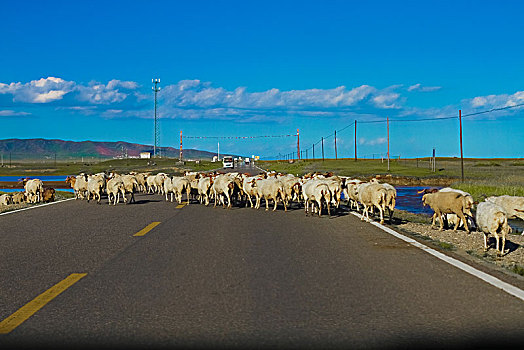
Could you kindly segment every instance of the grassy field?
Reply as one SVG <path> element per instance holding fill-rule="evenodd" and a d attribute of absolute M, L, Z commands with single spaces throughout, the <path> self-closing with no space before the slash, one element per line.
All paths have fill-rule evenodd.
<path fill-rule="evenodd" d="M 0 175 L 34 176 L 39 175 L 75 175 L 83 172 L 89 174 L 106 171 L 124 173 L 131 171 L 159 173 L 157 172 L 164 172 L 172 174 L 182 172 L 186 170 L 205 171 L 221 167 L 222 163 L 213 163 L 209 161 L 202 161 L 198 163 L 194 161 L 188 161 L 183 164 L 179 164 L 177 159 L 161 158 L 155 159 L 115 159 L 98 162 L 74 162 L 70 163 L 60 162 L 54 165 L 40 163 L 22 162 L 12 163 L 11 167 L 0 167 Z"/>
<path fill-rule="evenodd" d="M 376 175 L 390 175 L 394 176 L 424 179 L 447 179 L 451 186 L 471 193 L 476 200 L 482 199 L 482 195 L 506 195 L 524 196 L 524 159 L 464 159 L 464 181 L 462 181 L 461 160 L 456 158 L 436 158 L 436 172 L 431 171 L 428 157 L 421 159 L 391 160 L 389 172 L 387 166 L 387 161 L 363 159 L 356 162 L 352 159 L 328 160 L 302 160 L 298 162 L 291 163 L 283 161 L 267 161 L 258 163 L 260 168 L 299 175 L 318 171 L 322 172 L 331 171 L 338 175 L 364 178 Z"/>

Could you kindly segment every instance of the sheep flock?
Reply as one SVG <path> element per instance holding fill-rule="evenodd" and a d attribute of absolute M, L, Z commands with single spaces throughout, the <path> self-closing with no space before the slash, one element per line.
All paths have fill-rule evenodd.
<path fill-rule="evenodd" d="M 395 187 L 386 183 L 381 183 L 375 178 L 367 182 L 331 173 L 310 173 L 301 177 L 273 172 L 261 173 L 254 176 L 237 172 L 223 173 L 215 171 L 206 173 L 202 172 L 185 172 L 183 176 L 170 176 L 164 173 L 153 174 L 132 172 L 123 175 L 114 173 L 81 174 L 67 177 L 66 183 L 74 189 L 74 199 L 92 201 L 101 204 L 102 196 L 106 196 L 109 205 L 117 205 L 121 200 L 126 204 L 135 202 L 134 193 L 152 193 L 164 195 L 166 201 L 190 204 L 191 202 L 228 208 L 235 206 L 259 209 L 263 199 L 266 211 L 272 206 L 273 212 L 280 206 L 286 212 L 289 207 L 304 208 L 306 216 L 328 214 L 337 211 L 342 203 L 349 209 L 361 213 L 361 220 L 371 221 L 370 215 L 376 215 L 382 225 L 386 219 L 392 220 L 397 194 Z M 504 196 L 486 198 L 484 202 L 476 203 L 469 193 L 447 187 L 439 190 L 435 189 L 423 191 L 422 202 L 433 210 L 432 229 L 439 220 L 439 230 L 443 230 L 444 225 L 453 225 L 455 230 L 462 228 L 469 233 L 471 229 L 476 229 L 484 233 L 484 250 L 488 249 L 487 238 L 490 234 L 495 237 L 497 254 L 503 256 L 506 236 L 512 231 L 507 219 L 518 218 L 524 220 L 524 197 Z M 12 204 L 47 202 L 54 200 L 55 189 L 45 187 L 40 179 L 22 179 L 25 191 L 12 194 L 0 194 L 0 207 Z M 473 216 L 472 209 L 477 204 L 476 212 Z"/>

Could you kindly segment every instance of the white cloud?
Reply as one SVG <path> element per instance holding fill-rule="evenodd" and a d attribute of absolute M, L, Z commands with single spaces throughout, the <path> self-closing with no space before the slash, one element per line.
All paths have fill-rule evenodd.
<path fill-rule="evenodd" d="M 359 138 L 359 144 L 362 145 L 367 145 L 372 146 L 386 143 L 387 141 L 387 139 L 383 137 L 380 137 L 375 139 L 369 140 L 363 137 Z"/>
<path fill-rule="evenodd" d="M 487 109 L 503 107 L 509 107 L 517 105 L 524 103 L 524 91 L 519 91 L 511 95 L 507 94 L 495 95 L 479 96 L 463 101 L 463 104 L 471 106 L 474 109 Z"/>
<path fill-rule="evenodd" d="M 47 78 L 42 78 L 38 80 L 34 80 L 24 84 L 20 82 L 7 84 L 0 83 L 0 94 L 12 94 L 14 102 L 39 103 L 46 103 L 62 99 L 64 95 L 72 91 L 75 85 L 75 83 L 71 81 L 66 81 L 60 78 L 49 77 Z"/>
<path fill-rule="evenodd" d="M 0 116 L 23 116 L 30 115 L 30 113 L 26 112 L 17 112 L 13 110 L 0 110 Z"/>
<path fill-rule="evenodd" d="M 439 86 L 423 86 L 419 83 L 409 86 L 407 90 L 410 92 L 415 91 L 426 92 L 430 92 L 439 90 L 442 88 Z"/>

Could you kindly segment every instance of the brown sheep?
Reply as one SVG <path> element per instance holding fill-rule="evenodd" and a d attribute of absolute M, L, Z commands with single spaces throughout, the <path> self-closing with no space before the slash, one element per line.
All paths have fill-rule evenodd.
<path fill-rule="evenodd" d="M 454 192 L 437 192 L 433 193 L 427 193 L 422 198 L 423 205 L 429 205 L 434 211 L 431 228 L 435 227 L 435 221 L 437 217 L 441 218 L 442 214 L 455 213 L 464 223 L 464 227 L 469 234 L 469 230 L 465 216 L 465 213 L 470 212 L 471 204 L 462 194 Z M 440 220 L 440 226 L 439 230 L 443 231 L 443 220 Z M 456 231 L 458 227 L 458 220 L 453 230 Z"/>
<path fill-rule="evenodd" d="M 43 202 L 47 203 L 55 200 L 55 189 L 53 188 L 45 188 L 43 194 Z"/>

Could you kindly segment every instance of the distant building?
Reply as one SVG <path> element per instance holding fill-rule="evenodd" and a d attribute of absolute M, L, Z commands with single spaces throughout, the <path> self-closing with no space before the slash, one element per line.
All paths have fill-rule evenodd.
<path fill-rule="evenodd" d="M 151 157 L 151 153 L 149 152 L 141 152 L 140 154 L 140 158 L 143 159 L 150 159 Z"/>

